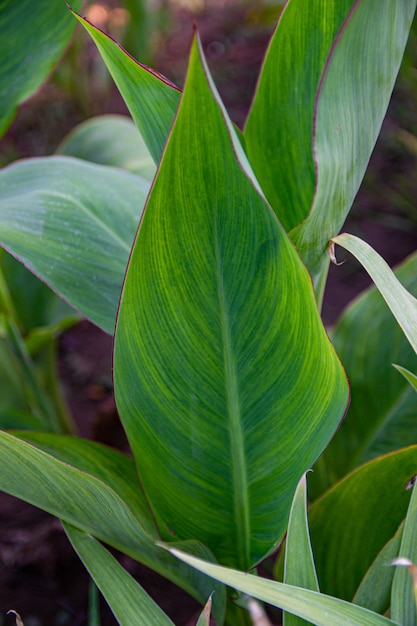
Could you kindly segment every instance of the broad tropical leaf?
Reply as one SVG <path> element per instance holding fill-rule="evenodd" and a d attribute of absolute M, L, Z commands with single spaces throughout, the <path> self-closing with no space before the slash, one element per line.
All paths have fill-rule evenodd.
<path fill-rule="evenodd" d="M 142 626 L 175 626 L 169 618 L 144 590 L 107 550 L 94 538 L 82 531 L 67 523 L 63 523 L 64 528 L 74 548 L 109 605 L 120 626 L 131 626 L 136 623 Z"/>
<path fill-rule="evenodd" d="M 333 344 L 346 370 L 351 389 L 351 402 L 347 416 L 322 458 L 330 485 L 358 465 L 379 455 L 417 443 L 417 395 L 408 382 L 392 367 L 392 363 L 398 363 L 412 371 L 417 371 L 417 359 L 408 341 L 376 287 L 365 292 L 345 310 L 337 324 L 332 335 Z M 413 255 L 397 269 L 396 276 L 403 286 L 412 293 L 417 294 L 417 255 Z M 390 282 L 383 279 L 384 289 Z M 411 324 L 411 317 L 406 323 Z"/>
<path fill-rule="evenodd" d="M 176 111 L 180 97 L 180 90 L 166 78 L 150 68 L 141 64 L 131 57 L 117 42 L 97 28 L 86 19 L 74 13 L 76 17 L 93 39 L 128 108 L 137 127 L 146 144 L 148 149 L 156 164 L 158 163 Z"/>
<path fill-rule="evenodd" d="M 0 171 L 0 243 L 74 307 L 107 332 L 112 333 L 124 274 L 131 247 L 149 187 L 149 182 L 119 169 L 95 165 L 67 157 L 50 157 L 20 161 Z"/>
<path fill-rule="evenodd" d="M 65 2 L 45 0 L 38 0 L 35 6 L 31 0 L 1 0 L 0 5 L 1 18 L 0 24 L 1 57 L 0 74 L 0 136 L 2 136 L 13 118 L 17 106 L 35 92 L 45 80 L 59 59 L 68 44 L 75 26 Z M 79 10 L 82 4 L 81 0 L 73 0 L 72 4 L 75 10 Z"/>
<path fill-rule="evenodd" d="M 394 576 L 391 597 L 391 614 L 393 618 L 404 626 L 415 626 L 417 615 L 416 606 L 417 596 L 416 581 L 410 576 L 410 572 L 404 567 L 397 567 Z M 412 493 L 404 525 L 399 552 L 399 557 L 408 559 L 412 563 L 417 563 L 417 472 L 412 481 L 413 486 Z"/>
<path fill-rule="evenodd" d="M 219 581 L 231 587 L 291 613 L 318 626 L 379 626 L 400 625 L 396 622 L 351 603 L 313 591 L 274 581 L 268 580 L 236 570 L 205 562 L 200 559 L 187 555 L 175 549 L 170 549 L 170 552 L 180 559 Z"/>
<path fill-rule="evenodd" d="M 328 240 L 340 230 L 350 209 L 365 172 L 385 115 L 402 58 L 416 6 L 416 0 L 408 0 L 398 3 L 387 0 L 356 0 L 352 3 L 352 9 L 336 39 L 323 74 L 315 106 L 315 123 L 313 139 L 313 150 L 317 176 L 314 201 L 306 219 L 291 231 L 291 236 L 316 283 L 329 262 L 326 253 Z"/>
<path fill-rule="evenodd" d="M 79 125 L 65 138 L 56 151 L 57 154 L 71 156 L 98 164 L 120 167 L 151 181 L 155 172 L 155 165 L 148 151 L 140 134 L 130 118 L 119 115 L 103 115 L 86 121 Z"/>
<path fill-rule="evenodd" d="M 309 510 L 310 532 L 317 573 L 321 591 L 348 600 L 352 599 L 364 576 L 379 553 L 396 532 L 406 513 L 411 493 L 406 490 L 409 479 L 417 473 L 417 446 L 412 446 L 403 450 L 380 457 L 360 467 L 338 483 L 321 498 L 315 502 Z"/>
<path fill-rule="evenodd" d="M 318 316 L 310 278 L 288 238 L 262 196 L 206 69 L 201 63 L 198 43 L 194 43 L 183 99 L 144 213 L 129 265 L 118 315 L 114 362 L 116 399 L 142 481 L 163 537 L 175 532 L 179 538 L 195 537 L 206 543 L 220 560 L 247 569 L 274 548 L 285 532 L 293 494 L 299 479 L 327 443 L 345 411 L 348 392 L 344 374 Z"/>
<path fill-rule="evenodd" d="M 126 455 L 91 441 L 57 435 L 41 433 L 10 433 L 0 432 L 0 489 L 45 510 L 66 522 L 131 556 L 177 584 L 204 604 L 214 589 L 213 612 L 218 622 L 222 625 L 225 609 L 225 592 L 222 585 L 213 586 L 213 581 L 196 574 L 195 570 L 188 567 L 179 568 L 177 560 L 154 543 L 158 536 L 150 512 L 137 478 L 133 461 Z M 205 559 L 212 558 L 210 552 L 202 545 L 194 541 L 185 541 L 177 547 Z"/>
<path fill-rule="evenodd" d="M 315 591 L 319 591 L 318 583 L 310 541 L 308 526 L 307 511 L 307 491 L 306 476 L 304 475 L 300 481 L 296 491 L 291 509 L 285 545 L 285 558 L 284 581 L 287 584 Z M 304 626 L 309 623 L 302 619 L 290 613 L 284 612 L 284 618 L 283 622 L 285 626 Z"/>

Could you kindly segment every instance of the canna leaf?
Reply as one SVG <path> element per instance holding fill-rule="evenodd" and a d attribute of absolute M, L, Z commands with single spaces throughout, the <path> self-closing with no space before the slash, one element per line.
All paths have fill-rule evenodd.
<path fill-rule="evenodd" d="M 48 512 L 66 522 L 129 555 L 180 586 L 203 604 L 214 588 L 213 581 L 199 575 L 189 567 L 178 567 L 178 561 L 154 543 L 158 537 L 153 520 L 137 479 L 133 461 L 126 455 L 91 441 L 58 435 L 39 433 L 10 433 L 0 432 L 0 489 Z M 222 585 L 216 585 L 213 612 L 219 624 L 223 623 L 225 608 L 225 592 Z M 205 559 L 212 558 L 210 552 L 203 546 L 194 541 L 188 541 L 178 545 L 179 549 L 191 552 Z"/>
<path fill-rule="evenodd" d="M 138 129 L 155 163 L 159 162 L 180 98 L 180 90 L 166 78 L 157 72 L 133 59 L 117 42 L 97 28 L 86 19 L 74 13 L 75 17 L 87 31 L 95 43 L 127 106 Z"/>
<path fill-rule="evenodd" d="M 284 581 L 287 584 L 315 591 L 319 591 L 318 583 L 310 541 L 307 516 L 307 491 L 306 476 L 304 475 L 298 484 L 291 509 L 285 545 L 285 558 Z M 284 612 L 283 626 L 304 626 L 309 623 L 302 619 L 290 613 Z"/>
<path fill-rule="evenodd" d="M 115 341 L 114 366 L 116 400 L 135 457 L 140 477 L 163 537 L 195 537 L 209 546 L 218 559 L 246 570 L 273 549 L 285 532 L 294 490 L 299 479 L 327 443 L 344 413 L 348 394 L 344 374 L 318 316 L 310 279 L 298 256 L 261 194 L 232 126 L 213 87 L 198 44 L 194 43 L 182 102 L 159 169 L 133 249 L 122 294 Z"/>
<path fill-rule="evenodd" d="M 394 575 L 394 569 L 390 566 L 393 559 L 397 556 L 399 552 L 403 528 L 403 523 L 401 523 L 399 528 L 393 537 L 386 543 L 366 573 L 359 586 L 353 598 L 353 602 L 368 609 L 378 613 L 383 614 L 388 610 L 390 603 L 391 588 Z"/>
<path fill-rule="evenodd" d="M 386 626 L 398 623 L 387 618 L 345 601 L 310 590 L 303 589 L 275 581 L 268 580 L 236 570 L 205 562 L 200 559 L 190 556 L 175 549 L 170 549 L 170 552 L 180 559 L 219 581 L 231 587 L 291 613 L 318 626 L 367 626 Z"/>
<path fill-rule="evenodd" d="M 402 374 L 415 391 L 417 391 L 417 377 L 416 375 L 405 368 L 401 366 L 394 364 L 393 363 L 393 367 Z"/>
<path fill-rule="evenodd" d="M 39 0 L 34 8 L 32 0 L 2 0 L 1 5 L 0 35 L 2 54 L 2 62 L 0 68 L 0 137 L 4 134 L 12 120 L 18 105 L 34 93 L 46 79 L 61 56 L 69 42 L 75 26 L 64 2 L 52 2 L 48 0 Z M 79 10 L 82 4 L 81 0 L 74 0 L 73 5 L 75 10 Z"/>
<path fill-rule="evenodd" d="M 365 172 L 385 115 L 402 58 L 416 6 L 416 0 L 408 0 L 398 3 L 387 0 L 356 0 L 351 3 L 352 8 L 335 41 L 322 75 L 315 106 L 315 116 L 313 136 L 313 151 L 317 175 L 314 199 L 306 219 L 291 231 L 291 237 L 313 277 L 316 285 L 328 263 L 327 252 L 328 240 L 340 230 L 350 209 Z"/>
<path fill-rule="evenodd" d="M 358 468 L 338 483 L 310 507 L 309 514 L 311 540 L 320 587 L 323 592 L 348 600 L 352 599 L 364 576 L 375 559 L 388 541 L 392 538 L 406 514 L 409 501 L 409 493 L 405 490 L 411 477 L 417 473 L 417 445 L 375 459 Z"/>
<path fill-rule="evenodd" d="M 77 309 L 108 333 L 112 333 L 125 269 L 136 229 L 149 187 L 148 181 L 118 169 L 96 165 L 66 157 L 48 157 L 18 162 L 0 171 L 0 241 L 2 245 Z"/>
<path fill-rule="evenodd" d="M 119 167 L 151 181 L 156 169 L 152 158 L 147 149 L 141 136 L 132 121 L 128 117 L 120 115 L 104 115 L 88 120 L 76 127 L 61 143 L 56 152 L 57 154 L 74 157 L 99 164 Z"/>
<path fill-rule="evenodd" d="M 94 538 L 73 526 L 64 522 L 63 526 L 72 545 L 106 600 L 120 626 L 131 626 L 139 623 L 145 626 L 175 626 L 169 618 L 144 590 L 107 550 Z"/>
<path fill-rule="evenodd" d="M 417 429 L 415 417 L 417 410 L 417 397 L 412 387 L 392 368 L 392 363 L 397 362 L 412 370 L 417 368 L 416 356 L 408 341 L 376 287 L 365 292 L 347 308 L 339 320 L 332 334 L 333 344 L 346 370 L 351 389 L 351 402 L 347 416 L 323 456 L 329 485 L 359 465 L 379 455 L 416 443 L 417 439 Z M 396 270 L 397 279 L 412 293 L 417 294 L 417 255 L 413 255 Z"/>
<path fill-rule="evenodd" d="M 415 626 L 417 618 L 416 604 L 417 594 L 417 581 L 410 576 L 410 574 L 405 567 L 397 567 L 395 570 L 391 594 L 391 614 L 393 618 L 404 626 Z M 410 560 L 410 565 L 417 562 L 417 487 L 416 485 L 417 471 L 411 482 L 413 484 L 411 497 L 404 525 L 399 552 L 399 557 Z"/>

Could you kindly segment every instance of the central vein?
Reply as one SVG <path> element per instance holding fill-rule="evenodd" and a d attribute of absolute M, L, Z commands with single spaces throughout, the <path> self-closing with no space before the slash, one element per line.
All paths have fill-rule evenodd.
<path fill-rule="evenodd" d="M 223 344 L 225 385 L 227 405 L 227 416 L 229 425 L 231 465 L 234 509 L 234 516 L 240 569 L 248 569 L 250 562 L 250 532 L 249 509 L 247 482 L 247 472 L 245 452 L 245 444 L 242 426 L 242 419 L 239 394 L 239 388 L 235 355 L 234 356 L 231 334 L 231 320 L 224 287 L 222 257 L 216 231 L 215 238 L 218 285 L 218 293 L 220 308 L 220 321 Z"/>

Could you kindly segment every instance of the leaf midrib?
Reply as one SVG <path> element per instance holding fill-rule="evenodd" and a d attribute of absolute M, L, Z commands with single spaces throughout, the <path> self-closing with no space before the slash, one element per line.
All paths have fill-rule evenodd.
<path fill-rule="evenodd" d="M 232 487 L 238 563 L 239 568 L 245 570 L 250 566 L 250 553 L 249 548 L 250 524 L 248 490 L 244 435 L 242 429 L 242 419 L 239 392 L 239 387 L 236 364 L 236 359 L 233 353 L 229 309 L 224 287 L 223 274 L 223 262 L 216 222 L 214 232 L 215 251 L 218 293 L 220 313 L 221 334 L 223 343 L 225 387 L 227 403 L 227 415 L 230 439 L 230 452 L 232 479 Z"/>

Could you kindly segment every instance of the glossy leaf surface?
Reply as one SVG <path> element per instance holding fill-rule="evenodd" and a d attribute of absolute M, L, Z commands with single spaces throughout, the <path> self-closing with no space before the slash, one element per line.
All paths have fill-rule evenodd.
<path fill-rule="evenodd" d="M 345 601 L 316 592 L 269 580 L 217 565 L 211 564 L 185 554 L 177 550 L 170 549 L 174 555 L 201 571 L 226 584 L 247 594 L 291 613 L 318 626 L 376 626 L 389 626 L 397 623 L 387 618 Z"/>
<path fill-rule="evenodd" d="M 321 498 L 314 503 L 309 511 L 310 533 L 320 587 L 323 592 L 348 600 L 352 599 L 363 577 L 379 553 L 396 532 L 406 514 L 411 492 L 405 490 L 411 477 L 417 473 L 417 446 L 413 446 L 378 458 L 362 466 L 338 483 Z"/>
<path fill-rule="evenodd" d="M 48 76 L 69 43 L 75 24 L 65 3 L 47 0 L 38 0 L 35 6 L 31 0 L 2 0 L 0 7 L 1 16 L 0 25 L 1 54 L 0 77 L 0 137 L 5 132 L 13 117 L 17 106 L 35 92 Z M 82 4 L 81 0 L 74 0 L 72 4 L 75 10 L 79 10 Z"/>
<path fill-rule="evenodd" d="M 308 526 L 307 511 L 307 491 L 306 476 L 304 475 L 300 481 L 296 491 L 291 509 L 285 545 L 285 558 L 284 581 L 287 584 L 315 591 L 319 591 L 318 583 L 310 541 Z M 284 618 L 283 622 L 284 626 L 304 626 L 310 623 L 290 613 L 284 612 Z"/>
<path fill-rule="evenodd" d="M 405 626 L 414 626 L 417 620 L 416 603 L 417 594 L 415 588 L 415 582 L 406 567 L 396 567 L 393 581 L 391 597 L 391 612 L 392 618 Z M 407 559 L 412 563 L 417 563 L 417 488 L 416 477 L 414 475 L 412 493 L 404 525 L 398 556 Z"/>
<path fill-rule="evenodd" d="M 109 605 L 120 626 L 131 626 L 136 623 L 142 626 L 174 626 L 174 624 L 162 610 L 109 552 L 105 547 L 100 544 L 97 540 L 69 524 L 64 523 L 64 528 L 74 548 Z"/>
<path fill-rule="evenodd" d="M 149 183 L 143 179 L 118 169 L 95 165 L 66 157 L 52 157 L 20 161 L 0 171 L 0 240 L 2 245 L 77 309 L 107 332 L 112 333 L 123 278 L 130 250 L 149 187 Z"/>
<path fill-rule="evenodd" d="M 178 567 L 178 561 L 154 543 L 158 536 L 155 529 L 153 520 L 136 477 L 136 472 L 132 459 L 121 453 L 87 440 L 41 433 L 22 433 L 15 435 L 0 431 L 0 489 L 48 512 L 125 553 L 158 572 L 184 589 L 204 604 L 213 590 L 213 581 L 199 575 L 190 567 Z M 216 585 L 213 612 L 221 625 L 225 609 L 225 593 L 222 585 Z M 195 554 L 204 559 L 212 558 L 210 552 L 202 545 L 194 541 L 188 541 L 178 545 L 179 549 Z"/>
<path fill-rule="evenodd" d="M 345 419 L 324 455 L 328 484 L 333 484 L 335 480 L 362 463 L 377 456 L 417 442 L 417 396 L 414 390 L 391 364 L 398 363 L 412 371 L 417 371 L 417 358 L 408 341 L 376 287 L 372 287 L 363 294 L 346 309 L 335 327 L 332 338 L 336 350 L 346 370 L 351 389 L 351 403 Z M 403 286 L 412 293 L 417 294 L 417 255 L 413 255 L 397 269 L 396 276 Z M 383 279 L 385 289 L 390 284 Z M 392 295 L 395 300 L 395 287 Z M 342 258 L 342 252 L 337 257 Z"/>
<path fill-rule="evenodd" d="M 61 155 L 71 156 L 98 164 L 119 167 L 151 181 L 156 169 L 152 158 L 142 138 L 134 124 L 128 117 L 119 115 L 103 115 L 86 121 L 75 128 L 61 143 L 56 152 Z"/>
<path fill-rule="evenodd" d="M 407 0 L 401 4 L 385 0 L 376 3 L 372 0 L 357 0 L 352 3 L 352 9 L 335 42 L 322 76 L 315 106 L 313 149 L 317 177 L 313 203 L 306 219 L 291 232 L 291 236 L 316 283 L 327 262 L 327 241 L 340 230 L 350 209 L 363 177 L 383 121 L 403 54 L 416 5 L 415 0 Z"/>
<path fill-rule="evenodd" d="M 143 484 L 163 536 L 196 537 L 211 548 L 219 559 L 246 569 L 272 549 L 285 532 L 292 498 L 297 482 L 329 440 L 343 414 L 348 397 L 345 377 L 318 316 L 310 278 L 275 216 L 261 196 L 232 127 L 212 87 L 195 42 L 183 99 L 148 202 L 129 264 L 118 317 L 114 361 L 116 398 Z"/>
<path fill-rule="evenodd" d="M 152 69 L 139 63 L 134 59 L 114 40 L 81 16 L 74 14 L 93 39 L 128 108 L 137 127 L 146 144 L 149 151 L 156 163 L 158 163 L 176 111 L 180 97 L 180 90 L 167 79 Z"/>

